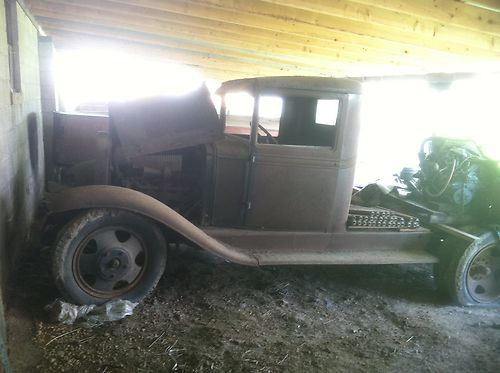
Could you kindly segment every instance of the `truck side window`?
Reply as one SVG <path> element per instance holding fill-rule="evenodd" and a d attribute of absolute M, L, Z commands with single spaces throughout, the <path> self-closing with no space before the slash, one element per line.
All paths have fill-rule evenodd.
<path fill-rule="evenodd" d="M 250 136 L 250 124 L 252 119 L 254 103 L 254 99 L 250 94 L 244 93 L 229 93 L 225 95 L 226 113 L 226 120 L 224 132 L 227 134 Z"/>
<path fill-rule="evenodd" d="M 316 118 L 315 122 L 319 125 L 323 125 L 334 126 L 336 123 L 338 113 L 339 105 L 339 99 L 318 99 L 317 101 L 316 114 Z"/>
<path fill-rule="evenodd" d="M 283 100 L 281 97 L 271 96 L 260 96 L 259 101 L 259 125 L 261 126 L 258 131 L 259 136 L 258 137 L 260 143 L 274 143 L 275 140 L 268 139 L 270 135 L 275 138 L 279 135 L 280 119 L 282 114 Z"/>
<path fill-rule="evenodd" d="M 280 120 L 279 133 L 277 140 L 278 144 L 285 145 L 318 146 L 329 147 L 333 147 L 335 143 L 335 135 L 340 103 L 340 99 L 319 99 L 311 97 L 298 97 L 285 97 L 283 104 L 283 112 Z"/>

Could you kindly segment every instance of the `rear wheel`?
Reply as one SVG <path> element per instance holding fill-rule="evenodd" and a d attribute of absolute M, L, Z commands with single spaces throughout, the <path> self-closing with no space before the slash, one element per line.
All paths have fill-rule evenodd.
<path fill-rule="evenodd" d="M 162 234 L 153 222 L 141 216 L 126 211 L 106 209 L 91 209 L 78 216 L 65 226 L 59 233 L 54 246 L 53 271 L 58 288 L 65 297 L 78 304 L 99 304 L 112 299 L 123 299 L 138 301 L 147 295 L 156 285 L 164 271 L 166 259 L 166 246 Z"/>
<path fill-rule="evenodd" d="M 479 237 L 476 241 L 465 247 L 454 240 L 450 240 L 443 249 L 441 261 L 437 268 L 438 285 L 441 291 L 449 296 L 456 304 L 467 305 L 500 306 L 500 244 L 497 236 L 492 232 L 476 230 L 473 234 Z"/>

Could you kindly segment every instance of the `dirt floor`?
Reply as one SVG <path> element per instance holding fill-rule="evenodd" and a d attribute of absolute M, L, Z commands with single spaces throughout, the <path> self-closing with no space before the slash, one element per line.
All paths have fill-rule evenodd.
<path fill-rule="evenodd" d="M 9 314 L 10 354 L 15 372 L 256 372 L 478 372 L 500 372 L 500 311 L 496 309 L 474 309 L 448 306 L 437 296 L 430 266 L 326 266 L 249 268 L 227 263 L 198 250 L 185 248 L 170 255 L 169 267 L 155 292 L 136 308 L 134 315 L 123 320 L 91 329 L 78 325 L 69 326 L 48 323 L 42 307 L 58 296 L 46 269 L 47 253 L 28 258 L 23 263 L 21 280 L 11 291 L 13 295 Z"/>

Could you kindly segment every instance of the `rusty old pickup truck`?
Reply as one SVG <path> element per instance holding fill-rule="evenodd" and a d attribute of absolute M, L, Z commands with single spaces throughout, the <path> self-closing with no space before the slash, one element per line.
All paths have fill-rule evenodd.
<path fill-rule="evenodd" d="M 53 246 L 53 274 L 58 288 L 67 299 L 80 304 L 101 303 L 114 298 L 140 300 L 154 288 L 164 271 L 169 244 L 185 243 L 206 250 L 231 262 L 249 266 L 289 265 L 390 264 L 433 263 L 439 287 L 456 303 L 463 305 L 500 305 L 500 197 L 499 163 L 487 159 L 472 142 L 441 138 L 429 138 L 421 145 L 419 170 L 403 169 L 396 187 L 388 188 L 374 184 L 361 189 L 353 187 L 359 129 L 360 83 L 345 79 L 302 77 L 270 77 L 227 81 L 219 88 L 220 108 L 216 108 L 206 87 L 179 97 L 156 97 L 133 101 L 109 103 L 109 115 L 89 116 L 55 113 L 54 148 L 55 177 L 61 187 L 59 192 L 50 194 L 43 237 Z M 245 99 L 253 109 L 238 107 Z"/>

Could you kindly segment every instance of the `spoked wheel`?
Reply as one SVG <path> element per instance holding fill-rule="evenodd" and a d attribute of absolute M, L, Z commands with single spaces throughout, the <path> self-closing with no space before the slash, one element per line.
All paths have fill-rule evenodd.
<path fill-rule="evenodd" d="M 65 297 L 79 304 L 99 304 L 111 299 L 124 299 L 138 301 L 148 294 L 156 285 L 164 270 L 166 257 L 166 249 L 163 237 L 157 227 L 150 221 L 138 215 L 120 210 L 97 209 L 89 210 L 77 217 L 62 229 L 56 240 L 53 261 L 56 284 Z"/>
<path fill-rule="evenodd" d="M 500 243 L 495 233 L 482 230 L 475 230 L 470 232 L 479 237 L 476 241 L 465 247 L 457 245 L 455 241 L 451 240 L 443 251 L 441 261 L 439 264 L 437 273 L 439 285 L 442 291 L 449 295 L 455 303 L 462 305 L 500 306 Z"/>

